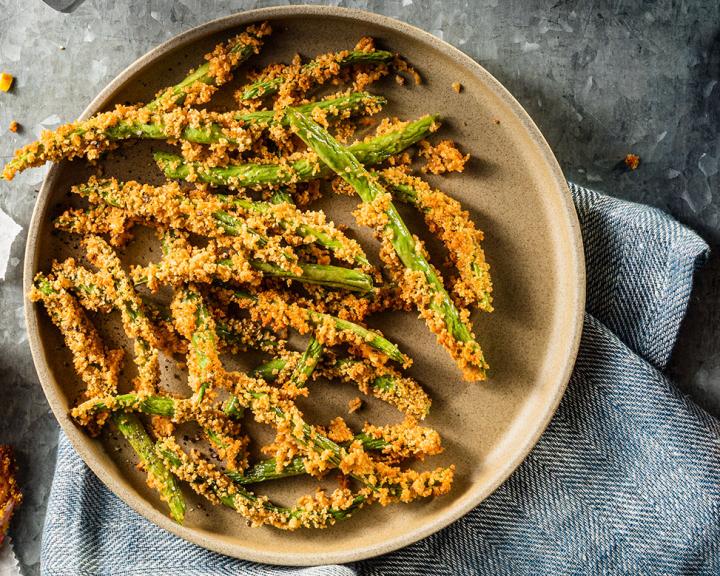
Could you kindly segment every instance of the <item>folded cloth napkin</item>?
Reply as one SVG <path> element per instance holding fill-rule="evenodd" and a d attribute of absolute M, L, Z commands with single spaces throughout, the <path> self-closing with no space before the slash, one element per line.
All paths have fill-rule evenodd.
<path fill-rule="evenodd" d="M 660 211 L 571 186 L 583 231 L 588 271 L 588 297 L 585 324 L 577 363 L 567 391 L 549 427 L 527 459 L 501 487 L 468 515 L 436 534 L 392 554 L 349 565 L 297 569 L 268 566 L 231 559 L 192 545 L 150 524 L 112 495 L 84 465 L 62 436 L 43 537 L 42 570 L 45 575 L 236 575 L 305 574 L 309 575 L 422 574 L 549 574 L 720 574 L 720 422 L 684 397 L 662 374 L 688 303 L 694 269 L 705 257 L 708 247 L 698 236 Z"/>

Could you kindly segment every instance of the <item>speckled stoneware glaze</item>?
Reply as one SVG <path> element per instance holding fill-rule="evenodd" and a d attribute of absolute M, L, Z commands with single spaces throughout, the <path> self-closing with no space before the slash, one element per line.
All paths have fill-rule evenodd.
<path fill-rule="evenodd" d="M 457 465 L 456 481 L 451 494 L 435 500 L 387 507 L 372 506 L 328 530 L 284 532 L 272 528 L 250 529 L 235 512 L 205 504 L 186 489 L 190 511 L 183 527 L 168 519 L 164 505 L 146 485 L 133 457 L 112 431 L 94 440 L 70 420 L 68 411 L 80 392 L 69 356 L 56 329 L 39 305 L 25 305 L 29 339 L 39 377 L 56 418 L 83 459 L 108 487 L 134 509 L 161 527 L 200 545 L 235 557 L 276 564 L 303 565 L 353 561 L 389 552 L 434 533 L 475 507 L 509 476 L 531 450 L 557 407 L 572 369 L 582 326 L 585 278 L 581 238 L 570 194 L 555 158 L 536 126 L 517 102 L 488 72 L 461 52 L 425 32 L 386 17 L 340 8 L 294 6 L 259 10 L 232 15 L 186 32 L 145 55 L 121 74 L 84 110 L 83 119 L 118 102 L 148 101 L 157 90 L 178 81 L 211 47 L 250 23 L 269 20 L 275 31 L 251 66 L 290 59 L 297 51 L 306 56 L 352 47 L 363 34 L 374 37 L 380 47 L 399 52 L 418 68 L 426 82 L 420 86 L 399 86 L 391 79 L 371 88 L 389 97 L 388 113 L 410 119 L 432 111 L 443 116 L 442 135 L 455 139 L 473 157 L 465 172 L 432 182 L 462 202 L 486 236 L 485 246 L 495 283 L 495 313 L 473 315 L 475 330 L 492 368 L 487 383 L 463 383 L 459 371 L 414 314 L 390 313 L 370 320 L 416 360 L 409 373 L 422 382 L 434 400 L 427 424 L 440 431 L 446 451 L 419 466 Z M 97 170 L 81 160 L 52 167 L 39 194 L 30 229 L 24 270 L 26 291 L 36 271 L 47 270 L 52 259 L 80 254 L 77 241 L 53 233 L 51 219 L 70 203 L 69 188 Z M 101 162 L 105 174 L 160 183 L 161 177 L 150 156 L 153 150 L 169 147 L 163 142 L 127 142 Z M 347 401 L 358 393 L 350 386 L 317 382 L 301 407 L 310 421 L 321 423 L 346 412 Z M 328 193 L 319 204 L 336 222 L 348 224 L 371 253 L 376 246 L 366 231 L 358 230 L 350 213 L 357 200 Z M 285 504 L 314 484 L 305 477 L 264 485 L 258 490 Z M 365 418 L 377 423 L 401 420 L 401 415 L 370 398 L 366 409 L 347 418 L 351 425 L 360 426 Z M 125 262 L 155 260 L 159 253 L 151 235 L 141 235 L 124 254 Z M 114 317 L 94 318 L 109 341 L 128 347 Z M 419 217 L 403 208 L 411 228 L 429 238 Z M 168 362 L 164 375 L 167 386 L 182 391 Z M 442 262 L 443 252 L 436 242 L 428 242 L 434 261 Z M 218 95 L 219 104 L 230 102 L 231 86 Z M 228 359 L 247 368 L 253 358 Z M 459 95 L 450 86 L 458 80 L 465 86 Z M 236 84 L 243 82 L 243 71 L 239 72 Z M 253 434 L 269 434 L 253 428 Z"/>

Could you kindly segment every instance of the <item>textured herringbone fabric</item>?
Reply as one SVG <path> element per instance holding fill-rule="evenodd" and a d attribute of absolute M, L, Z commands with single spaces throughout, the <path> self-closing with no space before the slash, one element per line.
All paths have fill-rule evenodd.
<path fill-rule="evenodd" d="M 47 575 L 239 575 L 301 574 L 308 575 L 453 574 L 511 575 L 618 574 L 720 574 L 720 422 L 686 399 L 659 371 L 666 364 L 689 298 L 693 271 L 708 249 L 699 237 L 660 212 L 572 186 L 583 230 L 588 268 L 588 298 L 586 319 L 578 360 L 566 394 L 552 422 L 528 458 L 502 486 L 471 513 L 435 535 L 395 553 L 351 565 L 293 569 L 253 564 L 224 557 L 184 542 L 143 520 L 103 487 L 62 436 L 43 540 L 43 573 Z"/>

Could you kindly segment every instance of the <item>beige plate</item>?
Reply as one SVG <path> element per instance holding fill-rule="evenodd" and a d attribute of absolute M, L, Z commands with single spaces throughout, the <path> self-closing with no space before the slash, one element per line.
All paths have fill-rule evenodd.
<path fill-rule="evenodd" d="M 421 87 L 399 86 L 391 79 L 372 89 L 390 97 L 389 112 L 410 119 L 431 111 L 444 117 L 443 135 L 456 139 L 474 158 L 465 173 L 433 181 L 465 205 L 487 236 L 485 246 L 494 277 L 496 312 L 474 315 L 474 326 L 492 367 L 490 381 L 467 385 L 420 321 L 410 314 L 393 314 L 373 319 L 373 325 L 383 330 L 416 360 L 410 372 L 430 390 L 434 403 L 427 423 L 441 432 L 447 450 L 424 465 L 457 464 L 457 478 L 451 495 L 434 500 L 382 508 L 374 505 L 329 530 L 287 533 L 270 528 L 249 529 L 235 512 L 202 504 L 187 491 L 192 507 L 184 526 L 175 525 L 166 515 L 164 504 L 147 488 L 131 457 L 112 434 L 95 441 L 72 423 L 67 412 L 79 393 L 68 355 L 57 332 L 39 306 L 27 304 L 26 313 L 30 344 L 39 377 L 54 413 L 78 453 L 105 484 L 135 510 L 162 527 L 197 544 L 236 557 L 275 564 L 302 565 L 353 561 L 392 551 L 434 533 L 475 507 L 509 476 L 530 451 L 550 419 L 565 389 L 578 347 L 584 303 L 584 262 L 578 223 L 566 182 L 543 136 L 519 104 L 488 72 L 461 52 L 426 33 L 401 22 L 359 11 L 335 8 L 298 6 L 264 9 L 232 15 L 181 34 L 138 60 L 111 82 L 85 110 L 83 119 L 118 102 L 147 101 L 159 88 L 176 82 L 215 44 L 249 23 L 269 19 L 275 31 L 255 64 L 289 60 L 296 50 L 307 56 L 351 47 L 363 35 L 375 36 L 380 47 L 399 52 L 416 65 L 426 81 Z M 68 188 L 93 172 L 84 162 L 63 163 L 51 169 L 40 192 L 31 224 L 25 262 L 25 290 L 38 270 L 47 270 L 52 259 L 78 253 L 77 241 L 52 233 L 51 219 L 69 202 Z M 149 153 L 165 143 L 127 143 L 102 161 L 105 174 L 160 182 Z M 317 383 L 302 408 L 312 422 L 325 423 L 333 416 L 345 413 L 346 402 L 358 392 L 346 386 Z M 282 503 L 311 488 L 308 479 L 298 478 L 261 488 Z M 357 200 L 329 195 L 322 205 L 337 222 L 353 223 L 350 213 Z M 348 420 L 358 426 L 365 417 L 375 422 L 399 420 L 399 414 L 371 400 L 368 409 Z M 150 237 L 135 242 L 132 258 L 152 258 Z M 122 342 L 112 321 L 101 323 L 109 338 Z M 429 236 L 416 216 L 405 210 L 411 225 L 425 237 Z M 430 242 L 434 261 L 442 262 L 442 249 Z M 458 95 L 450 87 L 457 80 L 465 86 Z M 368 247 L 374 244 L 365 236 L 359 237 Z"/>

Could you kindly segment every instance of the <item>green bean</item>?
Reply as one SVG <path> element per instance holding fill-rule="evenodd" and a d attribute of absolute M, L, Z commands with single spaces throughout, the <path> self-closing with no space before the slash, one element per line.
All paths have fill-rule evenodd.
<path fill-rule="evenodd" d="M 185 501 L 179 486 L 175 478 L 155 451 L 155 447 L 137 416 L 120 411 L 113 414 L 113 421 L 139 457 L 148 475 L 151 479 L 151 485 L 157 488 L 163 499 L 169 504 L 171 518 L 182 525 L 186 509 Z"/>
<path fill-rule="evenodd" d="M 393 60 L 394 55 L 390 52 L 381 50 L 367 51 L 353 50 L 341 55 L 335 60 L 339 66 L 343 67 L 355 64 L 362 64 L 387 63 Z M 286 80 L 283 76 L 279 76 L 272 78 L 262 78 L 245 87 L 239 98 L 241 100 L 249 100 L 275 94 Z M 321 65 L 321 62 L 316 61 L 312 61 L 302 66 L 300 74 L 306 74 Z"/>
<path fill-rule="evenodd" d="M 163 152 L 155 152 L 154 157 L 158 165 L 168 178 L 186 179 L 192 174 L 196 176 L 198 181 L 217 186 L 226 186 L 230 188 L 253 188 L 307 181 L 332 176 L 332 170 L 323 165 L 319 165 L 313 160 L 304 158 L 288 164 L 271 164 L 249 163 L 231 165 L 224 167 L 207 167 L 200 163 L 186 162 L 181 156 Z M 437 116 L 428 115 L 397 129 L 363 142 L 357 142 L 349 146 L 349 150 L 354 154 L 359 161 L 369 166 L 378 164 L 406 149 L 426 137 L 438 128 Z"/>
<path fill-rule="evenodd" d="M 443 323 L 446 331 L 461 348 L 441 340 L 441 342 L 461 366 L 467 379 L 485 379 L 487 366 L 479 345 L 475 340 L 470 328 L 446 290 L 436 269 L 430 264 L 393 204 L 389 203 L 385 211 L 386 221 L 384 228 L 396 253 L 407 270 L 422 273 L 429 291 L 429 308 Z M 371 203 L 388 193 L 354 155 L 351 150 L 342 146 L 321 126 L 306 116 L 292 111 L 287 113 L 293 130 L 320 158 L 329 167 L 356 190 L 363 202 Z M 427 318 L 427 322 L 432 331 L 437 332 L 432 318 Z"/>

